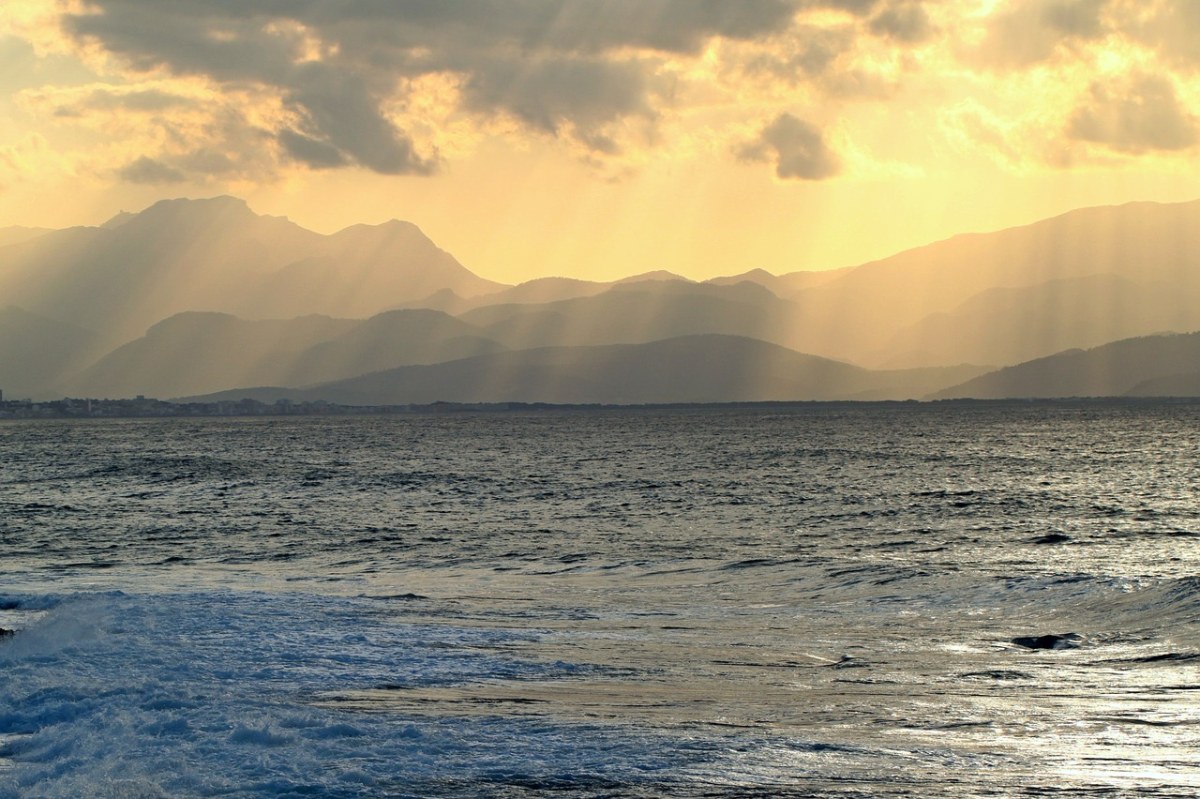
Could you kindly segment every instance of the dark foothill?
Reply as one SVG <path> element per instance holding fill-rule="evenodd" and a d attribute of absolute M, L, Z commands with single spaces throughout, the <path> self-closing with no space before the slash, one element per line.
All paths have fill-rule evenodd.
<path fill-rule="evenodd" d="M 1071 541 L 1070 536 L 1060 533 L 1051 533 L 1031 539 L 1030 543 L 1042 545 L 1063 543 Z"/>
<path fill-rule="evenodd" d="M 14 635 L 15 631 L 3 628 L 0 628 L 0 639 L 10 637 Z"/>
<path fill-rule="evenodd" d="M 1049 634 L 1038 636 L 1025 636 L 1013 638 L 1011 642 L 1016 645 L 1029 649 L 1058 650 L 1077 648 L 1083 637 L 1073 632 L 1065 634 Z"/>

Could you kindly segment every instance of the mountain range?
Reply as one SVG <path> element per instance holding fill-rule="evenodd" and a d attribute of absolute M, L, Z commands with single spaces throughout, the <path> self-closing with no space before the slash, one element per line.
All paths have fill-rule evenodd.
<path fill-rule="evenodd" d="M 698 283 L 660 270 L 606 283 L 551 276 L 512 286 L 478 277 L 407 221 L 353 226 L 328 236 L 309 231 L 281 217 L 258 215 L 238 198 L 220 197 L 204 200 L 165 200 L 137 213 L 123 212 L 100 226 L 61 229 L 0 228 L 0 387 L 7 396 L 247 396 L 380 404 L 438 401 L 657 402 L 954 397 L 1014 397 L 1200 393 L 1200 346 L 1180 334 L 1200 328 L 1200 203 L 1140 204 L 1082 209 L 1026 226 L 956 237 L 855 267 L 774 275 L 758 269 Z"/>
<path fill-rule="evenodd" d="M 1161 335 L 1126 339 L 1086 350 L 1075 349 L 987 373 L 934 393 L 933 398 L 1096 397 L 1200 396 L 1200 333 Z"/>
<path fill-rule="evenodd" d="M 104 226 L 47 232 L 0 249 L 0 286 L 5 302 L 47 317 L 69 320 L 95 332 L 95 347 L 106 351 L 144 333 L 150 326 L 174 314 L 192 310 L 216 311 L 256 318 L 283 318 L 314 313 L 352 317 L 367 316 L 448 289 L 464 297 L 499 290 L 502 286 L 475 276 L 409 223 L 395 221 L 376 226 L 357 225 L 328 236 L 313 233 L 283 218 L 257 215 L 240 199 L 221 197 L 205 200 L 167 200 L 136 214 L 122 214 Z"/>
<path fill-rule="evenodd" d="M 577 347 L 546 347 L 504 352 L 427 365 L 405 366 L 323 384 L 306 389 L 280 388 L 241 389 L 188 399 L 215 401 L 248 397 L 269 403 L 281 399 L 322 400 L 351 405 L 426 404 L 441 401 L 470 403 L 504 401 L 525 402 L 631 404 L 850 399 L 876 400 L 925 395 L 939 387 L 979 373 L 977 368 L 965 367 L 878 371 L 798 352 L 754 339 L 718 334 L 681 336 L 642 344 L 623 344 Z"/>

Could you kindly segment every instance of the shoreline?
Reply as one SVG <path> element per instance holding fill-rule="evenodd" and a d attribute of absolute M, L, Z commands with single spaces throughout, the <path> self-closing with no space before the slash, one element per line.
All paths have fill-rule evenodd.
<path fill-rule="evenodd" d="M 0 421 L 13 420 L 136 418 L 215 418 L 313 416 L 357 416 L 475 414 L 522 414 L 587 412 L 706 411 L 784 411 L 835 408 L 1026 407 L 1129 407 L 1188 406 L 1200 404 L 1200 397 L 1118 397 L 1100 397 L 910 400 L 803 400 L 643 403 L 591 403 L 569 404 L 529 402 L 442 402 L 394 405 L 346 405 L 321 401 L 292 402 L 285 400 L 268 403 L 248 398 L 235 401 L 205 402 L 176 402 L 143 397 L 128 399 L 86 399 L 70 398 L 41 402 L 24 400 L 0 402 Z"/>

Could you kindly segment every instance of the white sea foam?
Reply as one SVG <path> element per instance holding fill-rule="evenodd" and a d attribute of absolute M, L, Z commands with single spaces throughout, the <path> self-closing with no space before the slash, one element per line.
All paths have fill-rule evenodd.
<path fill-rule="evenodd" d="M 15 797 L 385 795 L 401 784 L 436 786 L 475 775 L 482 784 L 504 774 L 535 780 L 592 768 L 595 751 L 604 751 L 604 769 L 646 769 L 646 740 L 622 741 L 610 732 L 485 714 L 459 719 L 344 710 L 314 700 L 319 695 L 371 688 L 485 681 L 501 677 L 534 680 L 570 670 L 571 664 L 538 665 L 489 653 L 504 649 L 503 632 L 395 623 L 369 601 L 304 595 L 212 593 L 181 595 L 93 595 L 59 600 L 47 616 L 0 648 L 0 734 L 7 736 L 0 752 L 16 766 L 0 774 L 0 797 Z"/>

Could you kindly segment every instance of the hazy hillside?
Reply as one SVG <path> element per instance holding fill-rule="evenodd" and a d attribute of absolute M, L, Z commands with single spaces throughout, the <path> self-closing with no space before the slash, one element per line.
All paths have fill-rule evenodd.
<path fill-rule="evenodd" d="M 64 391 L 72 396 L 127 397 L 140 394 L 163 398 L 218 390 L 252 382 L 288 380 L 301 353 L 354 327 L 358 321 L 312 316 L 288 320 L 245 320 L 227 314 L 207 312 L 186 312 L 171 317 L 151 327 L 144 335 L 110 353 L 69 381 Z"/>
<path fill-rule="evenodd" d="M 596 295 L 610 288 L 610 284 L 601 282 L 559 277 L 547 277 L 528 281 L 498 292 L 475 298 L 476 305 L 545 303 Z"/>
<path fill-rule="evenodd" d="M 553 346 L 571 346 L 646 342 L 676 337 L 712 333 L 750 337 L 786 346 L 792 343 L 790 333 L 796 308 L 757 284 L 745 282 L 730 286 L 669 281 L 647 281 L 617 285 L 598 295 L 536 305 L 514 304 L 485 306 L 463 314 L 461 318 L 484 329 L 488 335 L 514 349 Z"/>
<path fill-rule="evenodd" d="M 226 314 L 186 311 L 153 326 L 145 335 L 113 351 L 75 377 L 65 387 L 66 392 L 78 396 L 121 397 L 140 395 L 167 397 L 213 392 L 240 386 L 267 383 L 298 386 L 340 379 L 396 366 L 444 361 L 499 351 L 504 347 L 480 335 L 476 328 L 439 312 L 424 310 L 386 312 L 366 320 L 337 319 L 314 315 L 287 320 L 246 320 Z"/>
<path fill-rule="evenodd" d="M 669 271 L 659 269 L 626 276 L 609 284 L 613 286 L 640 283 L 695 283 L 695 281 Z"/>
<path fill-rule="evenodd" d="M 883 349 L 868 358 L 871 362 L 884 362 L 898 366 L 926 363 L 954 363 L 970 361 L 1000 365 L 1018 363 L 1070 349 L 1093 347 L 1118 339 L 1173 330 L 1188 330 L 1200 327 L 1200 304 L 1193 303 L 1188 295 L 1165 283 L 1140 283 L 1114 275 L 1098 275 L 1076 278 L 1065 278 L 1025 287 L 988 289 L 948 312 L 933 314 L 896 334 Z"/>
<path fill-rule="evenodd" d="M 77 326 L 31 313 L 13 306 L 0 307 L 0 389 L 6 398 L 42 397 L 70 369 L 77 367 L 80 354 L 90 351 L 92 336 L 91 332 Z"/>
<path fill-rule="evenodd" d="M 1126 396 L 1137 397 L 1181 397 L 1196 398 L 1200 397 L 1200 369 L 1194 371 L 1163 377 L 1152 378 L 1139 383 L 1126 392 Z"/>
<path fill-rule="evenodd" d="M 504 349 L 502 345 L 486 337 L 480 329 L 441 312 L 418 309 L 386 312 L 361 322 L 333 339 L 314 345 L 299 355 L 283 377 L 269 381 L 298 386 L 331 381 L 404 365 L 436 363 L 498 352 Z"/>
<path fill-rule="evenodd" d="M 611 282 L 603 282 L 561 277 L 548 277 L 535 279 L 491 293 L 478 295 L 468 299 L 446 290 L 431 295 L 417 305 L 460 315 L 476 309 L 491 306 L 532 305 L 552 303 L 595 296 L 616 288 L 639 284 L 668 283 L 693 284 L 693 282 L 672 274 L 661 271 L 632 276 Z M 726 282 L 717 285 L 730 285 Z"/>
<path fill-rule="evenodd" d="M 0 248 L 12 244 L 16 244 L 36 238 L 51 231 L 44 228 L 34 228 L 18 226 L 4 227 L 0 229 Z"/>
<path fill-rule="evenodd" d="M 773 276 L 759 270 L 695 285 L 675 278 L 607 286 L 557 280 L 520 287 L 466 301 L 443 296 L 436 307 L 459 314 L 511 348 L 641 342 L 683 335 L 714 333 L 749 336 L 795 349 L 875 367 L 1016 363 L 1072 347 L 1091 346 L 1125 337 L 1200 326 L 1200 203 L 1169 205 L 1141 203 L 1115 207 L 1084 209 L 1027 226 L 996 232 L 961 236 L 854 268 Z M 575 292 L 579 295 L 555 300 L 549 298 Z M 626 287 L 637 294 L 615 294 Z"/>
<path fill-rule="evenodd" d="M 311 232 L 281 218 L 257 215 L 239 199 L 220 197 L 207 200 L 173 200 L 160 202 L 137 214 L 121 216 L 103 228 L 76 228 L 52 232 L 0 250 L 0 297 L 37 313 L 71 319 L 96 331 L 100 342 L 109 348 L 133 339 L 157 321 L 183 311 L 220 311 L 253 318 L 321 313 L 338 316 L 364 316 L 418 300 L 442 288 L 464 296 L 496 290 L 499 285 L 475 277 L 408 223 L 393 222 L 374 227 L 358 225 L 328 237 Z"/>
<path fill-rule="evenodd" d="M 690 341 L 679 356 L 696 368 L 692 379 L 677 374 L 670 383 L 740 378 L 727 363 L 730 336 L 873 369 L 1019 363 L 1071 348 L 1092 347 L 1131 336 L 1200 328 L 1200 202 L 1171 205 L 1144 203 L 1081 210 L 1009 231 L 961 236 L 850 269 L 773 276 L 759 270 L 699 283 L 665 272 L 650 272 L 611 282 L 545 278 L 509 287 L 476 277 L 408 222 L 353 226 L 326 237 L 281 218 L 258 215 L 234 197 L 162 201 L 139 213 L 120 213 L 103 226 L 34 233 L 3 229 L 14 241 L 0 247 L 0 299 L 25 311 L 7 310 L 0 388 L 43 395 L 60 391 L 101 396 L 178 396 L 248 385 L 309 386 L 399 367 L 429 366 L 483 355 L 490 386 L 527 400 L 542 389 L 564 397 L 575 391 L 612 398 L 627 390 L 647 402 L 657 389 L 634 357 L 669 356 L 669 350 L 621 350 L 622 378 L 591 346 Z M 772 378 L 756 372 L 754 388 L 804 392 L 787 398 L 917 396 L 963 381 L 980 370 L 893 372 L 885 384 L 833 378 L 827 391 L 809 381 L 810 365 L 795 379 L 756 349 L 756 364 L 774 363 Z M 1013 383 L 974 381 L 957 390 L 1046 395 L 1148 391 L 1184 386 L 1193 368 L 1177 364 L 1156 372 L 1150 363 L 1121 385 L 1086 380 L 1069 388 L 1055 369 Z M 449 369 L 425 374 L 431 386 L 468 395 L 483 377 Z M 701 358 L 698 341 L 727 348 Z M 743 399 L 732 382 L 723 388 L 722 399 Z"/>
<path fill-rule="evenodd" d="M 440 291 L 450 291 L 459 296 L 470 297 L 495 291 L 502 286 L 474 275 L 431 241 L 413 224 L 394 220 L 377 226 L 356 225 L 324 238 L 314 255 L 294 262 L 266 276 L 249 291 L 249 296 L 236 307 L 242 315 L 283 317 L 307 313 L 322 313 L 341 316 L 364 317 L 392 308 L 420 301 Z"/>
<path fill-rule="evenodd" d="M 964 235 L 863 265 L 826 284 L 799 291 L 793 298 L 797 306 L 795 339 L 811 351 L 834 354 L 868 363 L 887 363 L 893 354 L 887 343 L 907 329 L 903 346 L 908 352 L 936 351 L 945 334 L 934 322 L 925 337 L 918 335 L 921 321 L 932 314 L 948 313 L 976 295 L 993 289 L 1032 286 L 1062 279 L 1111 274 L 1143 285 L 1168 284 L 1175 302 L 1195 302 L 1200 295 L 1200 202 L 1169 205 L 1150 203 L 1083 209 L 1026 226 L 990 233 Z M 1043 329 L 1054 324 L 1052 317 L 1063 309 L 1047 303 L 1042 307 L 1012 307 L 1007 325 Z M 1099 323 L 1092 334 L 1110 340 L 1123 335 L 1119 320 L 1108 329 Z M 1103 295 L 1093 299 L 1083 293 L 1071 299 L 1079 304 L 1104 303 Z M 1172 309 L 1155 306 L 1150 311 L 1168 319 Z M 978 360 L 978 356 L 960 351 L 954 359 Z"/>
<path fill-rule="evenodd" d="M 854 267 L 843 268 L 820 271 L 799 271 L 777 276 L 762 269 L 754 269 L 738 275 L 714 278 L 705 282 L 718 285 L 732 285 L 743 282 L 752 282 L 763 286 L 778 296 L 786 298 L 802 290 L 825 284 L 842 277 Z"/>
<path fill-rule="evenodd" d="M 398 404 L 443 401 L 475 402 L 638 403 L 829 399 L 900 399 L 918 396 L 965 373 L 939 370 L 917 370 L 905 372 L 874 372 L 843 363 L 799 353 L 756 340 L 733 336 L 697 335 L 644 344 L 585 347 L 558 347 L 508 352 L 425 366 L 404 367 L 304 389 L 265 388 L 231 391 L 205 399 L 236 399 L 249 396 L 269 402 L 281 398 L 323 400 L 349 404 Z"/>
<path fill-rule="evenodd" d="M 12 303 L 52 318 L 70 318 L 78 320 L 86 318 L 87 292 L 79 290 L 72 266 L 90 261 L 94 252 L 108 234 L 98 228 L 71 228 L 59 231 L 53 231 L 34 238 L 0 248 L 0 294 L 7 303 Z M 103 291 L 98 299 L 103 303 L 107 294 L 117 292 L 114 285 L 111 292 Z M 56 317 L 56 304 L 63 316 Z M 86 316 L 74 314 L 76 308 Z"/>
<path fill-rule="evenodd" d="M 1200 333 L 1140 337 L 1114 342 L 1088 350 L 1073 350 L 994 371 L 933 394 L 931 398 L 994 398 L 1116 396 L 1133 394 L 1142 396 L 1191 394 L 1187 387 L 1194 384 L 1196 372 L 1200 372 Z"/>

